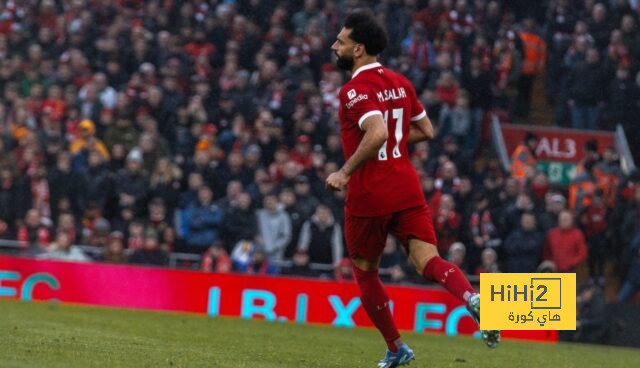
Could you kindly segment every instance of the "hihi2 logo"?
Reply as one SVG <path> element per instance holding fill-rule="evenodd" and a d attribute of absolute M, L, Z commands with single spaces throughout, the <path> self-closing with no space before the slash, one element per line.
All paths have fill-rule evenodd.
<path fill-rule="evenodd" d="M 481 329 L 486 330 L 498 329 L 503 330 L 576 330 L 576 283 L 575 274 L 555 274 L 545 273 L 541 274 L 505 273 L 481 274 Z"/>

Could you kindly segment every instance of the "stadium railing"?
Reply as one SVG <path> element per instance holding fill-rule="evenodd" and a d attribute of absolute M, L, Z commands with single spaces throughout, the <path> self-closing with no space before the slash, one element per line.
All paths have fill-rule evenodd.
<path fill-rule="evenodd" d="M 201 265 L 201 255 L 179 252 L 171 252 L 169 255 L 169 268 L 199 270 Z M 17 255 L 23 253 L 24 243 L 19 241 L 4 239 L 0 239 L 0 253 Z M 96 261 L 100 260 L 104 251 L 102 248 L 88 245 L 80 245 L 74 245 L 81 249 L 91 258 Z M 318 272 L 322 275 L 330 275 L 334 273 L 334 268 L 331 264 L 311 263 L 308 266 L 313 270 Z M 273 262 L 275 266 L 281 269 L 288 269 L 292 267 L 293 262 L 289 260 L 281 260 Z M 476 285 L 479 284 L 479 276 L 473 275 L 468 275 L 470 282 Z M 381 276 L 387 276 L 391 274 L 391 269 L 381 268 L 379 272 Z M 130 255 L 131 250 L 125 250 L 125 254 Z"/>

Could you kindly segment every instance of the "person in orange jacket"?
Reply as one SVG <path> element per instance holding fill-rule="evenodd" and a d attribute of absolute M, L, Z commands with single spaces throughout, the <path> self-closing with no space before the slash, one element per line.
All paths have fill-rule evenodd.
<path fill-rule="evenodd" d="M 545 41 L 536 32 L 536 25 L 534 19 L 528 18 L 523 21 L 524 30 L 518 34 L 522 43 L 523 51 L 523 61 L 521 73 L 518 82 L 518 95 L 514 112 L 519 117 L 526 117 L 530 110 L 531 96 L 534 82 L 537 75 L 544 70 L 546 62 L 547 52 L 547 46 Z"/>
<path fill-rule="evenodd" d="M 95 125 L 90 119 L 84 119 L 78 124 L 77 131 L 78 133 L 76 137 L 72 142 L 70 146 L 70 151 L 73 156 L 84 150 L 95 150 L 102 156 L 104 160 L 109 160 L 110 154 L 105 144 L 95 136 L 96 130 Z"/>
<path fill-rule="evenodd" d="M 539 140 L 535 134 L 531 132 L 527 132 L 524 141 L 516 147 L 511 157 L 511 175 L 520 181 L 524 181 L 526 179 L 527 167 L 531 167 L 535 170 L 537 162 L 535 151 Z"/>

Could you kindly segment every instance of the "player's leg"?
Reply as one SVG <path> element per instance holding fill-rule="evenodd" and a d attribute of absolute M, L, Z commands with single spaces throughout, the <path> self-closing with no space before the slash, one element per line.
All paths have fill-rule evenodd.
<path fill-rule="evenodd" d="M 467 303 L 476 292 L 473 288 L 464 274 L 457 265 L 451 263 L 439 256 L 437 248 L 435 245 L 414 237 L 411 237 L 407 240 L 409 252 L 409 258 L 419 274 L 421 274 L 425 279 L 437 282 L 455 296 Z"/>
<path fill-rule="evenodd" d="M 360 289 L 362 305 L 372 322 L 380 332 L 388 346 L 388 350 L 384 359 L 379 363 L 379 367 L 392 367 L 401 364 L 405 364 L 414 359 L 413 352 L 402 341 L 392 316 L 389 304 L 389 298 L 382 284 L 378 274 L 378 268 L 380 259 L 386 240 L 388 224 L 390 217 L 372 218 L 366 218 L 352 217 L 346 213 L 345 220 L 345 236 L 347 245 L 352 262 L 356 281 Z"/>
<path fill-rule="evenodd" d="M 440 257 L 436 245 L 436 238 L 428 206 L 423 206 L 409 209 L 399 212 L 394 218 L 390 230 L 403 245 L 418 273 L 428 280 L 436 281 L 457 297 L 466 302 L 475 291 L 461 270 L 455 265 Z"/>
<path fill-rule="evenodd" d="M 457 265 L 451 263 L 439 256 L 437 248 L 435 245 L 414 237 L 409 237 L 408 242 L 409 256 L 411 261 L 418 273 L 422 275 L 425 279 L 437 282 L 454 295 L 466 303 L 472 295 L 476 293 L 466 277 Z"/>
<path fill-rule="evenodd" d="M 385 340 L 390 351 L 394 352 L 398 352 L 398 347 L 402 345 L 402 341 L 392 316 L 389 306 L 389 298 L 382 284 L 378 274 L 379 257 L 374 260 L 369 260 L 362 258 L 352 258 L 354 275 L 361 292 L 361 300 L 363 307 L 373 323 L 380 332 Z"/>
<path fill-rule="evenodd" d="M 480 300 L 479 295 L 473 288 L 460 268 L 440 257 L 436 245 L 436 239 L 429 208 L 425 206 L 406 210 L 398 214 L 391 225 L 391 231 L 400 241 L 404 245 L 415 268 L 425 279 L 435 281 L 466 303 L 470 314 L 479 326 L 479 317 Z M 496 347 L 500 340 L 500 331 L 482 331 L 482 335 L 486 345 L 492 348 Z"/>

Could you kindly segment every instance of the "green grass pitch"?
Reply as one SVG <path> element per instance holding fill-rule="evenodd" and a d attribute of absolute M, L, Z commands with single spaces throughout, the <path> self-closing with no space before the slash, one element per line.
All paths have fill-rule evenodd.
<path fill-rule="evenodd" d="M 139 311 L 1 300 L 0 305 L 0 367 L 227 367 L 239 368 L 374 367 L 386 348 L 376 331 L 368 329 L 340 329 L 322 326 L 298 325 L 290 323 L 273 323 L 183 314 Z M 404 337 L 416 353 L 417 359 L 410 367 L 498 368 L 533 367 L 607 367 L 640 367 L 640 350 L 575 344 L 546 344 L 515 341 L 504 341 L 497 350 L 489 350 L 478 340 L 467 337 L 449 337 L 441 335 L 404 333 Z"/>

